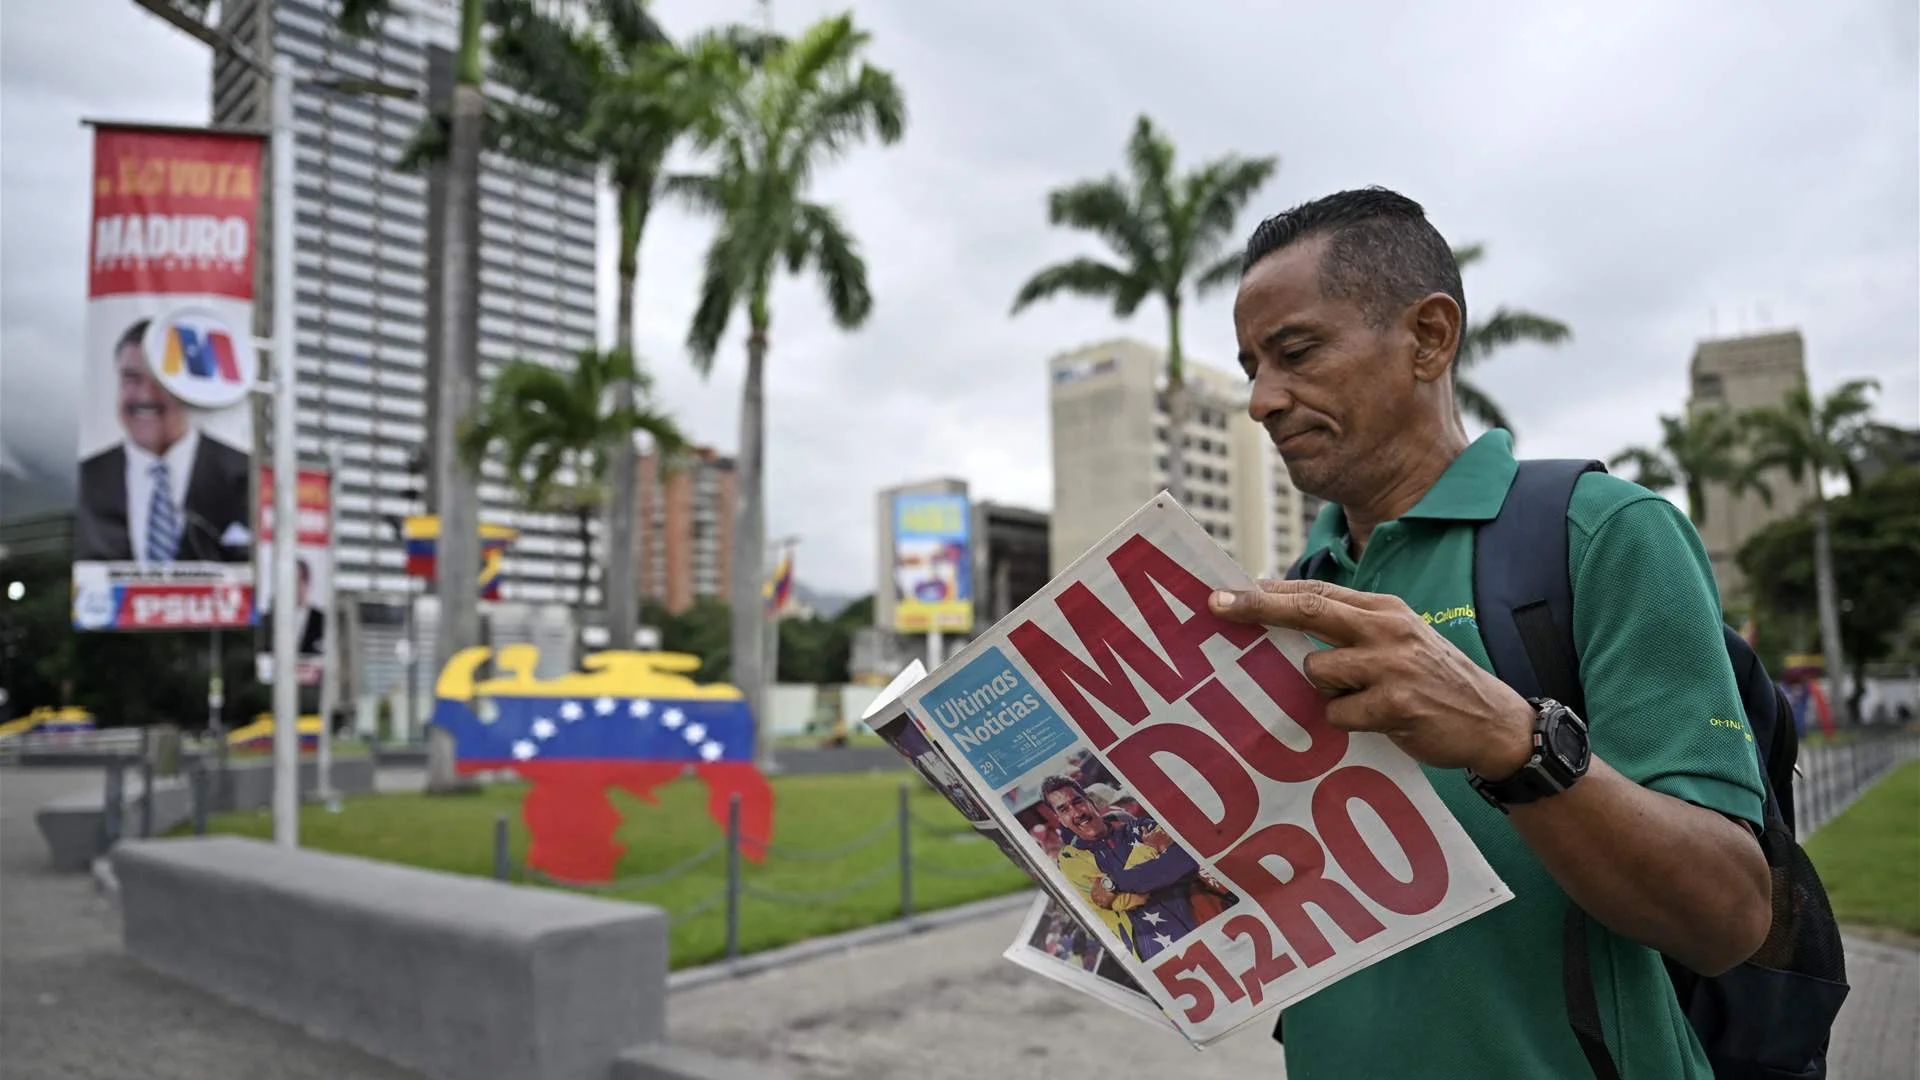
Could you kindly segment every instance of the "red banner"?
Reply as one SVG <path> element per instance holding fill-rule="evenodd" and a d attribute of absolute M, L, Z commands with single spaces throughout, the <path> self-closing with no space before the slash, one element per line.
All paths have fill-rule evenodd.
<path fill-rule="evenodd" d="M 130 293 L 198 293 L 253 300 L 254 233 L 261 181 L 261 140 L 256 136 L 202 132 L 182 133 L 102 128 L 96 133 L 90 297 Z"/>

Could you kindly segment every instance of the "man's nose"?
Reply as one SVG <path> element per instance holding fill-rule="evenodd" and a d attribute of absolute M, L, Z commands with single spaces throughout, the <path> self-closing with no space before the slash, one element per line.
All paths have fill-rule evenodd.
<path fill-rule="evenodd" d="M 1264 365 L 1257 370 L 1250 390 L 1248 411 L 1250 416 L 1255 422 L 1265 425 L 1271 419 L 1283 415 L 1292 404 L 1292 400 L 1285 376 Z"/>

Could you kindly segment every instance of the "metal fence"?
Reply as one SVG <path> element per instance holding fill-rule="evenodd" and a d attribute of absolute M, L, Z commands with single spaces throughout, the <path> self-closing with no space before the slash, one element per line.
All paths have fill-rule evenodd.
<path fill-rule="evenodd" d="M 900 783 L 896 814 L 859 836 L 837 844 L 809 847 L 780 844 L 764 844 L 761 865 L 779 862 L 821 864 L 823 879 L 834 879 L 826 865 L 883 845 L 893 848 L 893 857 L 882 865 L 821 890 L 802 891 L 771 890 L 746 879 L 742 863 L 744 853 L 753 843 L 743 838 L 740 827 L 740 796 L 731 797 L 726 835 L 688 858 L 649 873 L 602 883 L 569 882 L 513 860 L 509 816 L 500 814 L 493 823 L 493 878 L 503 881 L 526 881 L 593 893 L 630 893 L 654 887 L 724 861 L 724 883 L 692 904 L 668 913 L 670 925 L 676 926 L 720 910 L 725 918 L 725 957 L 730 960 L 739 957 L 743 901 L 750 899 L 813 907 L 834 904 L 891 878 L 897 881 L 900 920 L 913 917 L 915 876 L 964 879 L 1007 873 L 1010 868 L 996 848 L 992 864 L 974 867 L 944 866 L 915 850 L 914 827 L 951 834 L 966 826 L 959 816 L 934 821 L 916 814 L 911 807 L 912 780 Z"/>
<path fill-rule="evenodd" d="M 1920 731 L 1876 732 L 1871 729 L 1843 729 L 1834 740 L 1803 744 L 1796 761 L 1794 791 L 1797 839 L 1805 840 L 1845 810 L 1860 794 L 1901 763 L 1920 758 Z"/>

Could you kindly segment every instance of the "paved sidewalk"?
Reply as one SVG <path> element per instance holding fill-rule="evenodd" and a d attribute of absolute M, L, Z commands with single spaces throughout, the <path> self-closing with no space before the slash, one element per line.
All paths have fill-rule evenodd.
<path fill-rule="evenodd" d="M 416 1076 L 349 1048 L 320 1040 L 147 971 L 121 954 L 118 915 L 96 890 L 91 874 L 51 872 L 33 816 L 34 809 L 64 791 L 99 783 L 97 770 L 0 770 L 0 1036 L 5 1080 L 158 1080 L 417 1080 Z"/>
<path fill-rule="evenodd" d="M 1089 1046 L 1106 1062 L 1125 1062 L 1130 1075 L 1203 1080 L 1281 1079 L 1286 1075 L 1280 1049 L 1267 1037 L 1271 1024 L 1239 1032 L 1204 1052 L 1193 1051 L 1182 1039 L 1026 972 L 999 956 L 1016 932 L 1022 916 L 1014 912 L 866 946 L 791 967 L 683 991 L 671 1000 L 669 1022 L 674 1041 L 782 1067 L 805 1080 L 881 1080 L 910 1075 L 919 1080 L 978 1080 L 983 1076 L 1072 1076 L 1113 1071 L 1089 1064 Z M 1828 1080 L 1913 1080 L 1920 1057 L 1920 952 L 1848 939 L 1850 995 L 1835 1033 Z"/>

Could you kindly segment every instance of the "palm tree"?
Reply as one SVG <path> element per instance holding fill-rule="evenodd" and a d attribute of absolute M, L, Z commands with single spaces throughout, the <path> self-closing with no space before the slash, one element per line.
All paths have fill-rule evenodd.
<path fill-rule="evenodd" d="M 703 77 L 711 70 L 690 60 L 710 49 L 730 50 L 750 63 L 767 45 L 762 35 L 737 27 L 700 35 L 682 52 L 639 0 L 591 0 L 589 23 L 576 27 L 537 7 L 533 0 L 490 0 L 488 20 L 495 31 L 493 73 L 514 100 L 494 104 L 493 126 L 500 149 L 519 158 L 547 164 L 592 163 L 605 171 L 614 197 L 619 227 L 615 348 L 632 354 L 640 243 L 660 193 L 667 155 L 695 125 L 710 123 L 719 87 Z M 630 441 L 613 447 L 608 469 L 607 584 L 609 632 L 619 647 L 630 647 L 637 621 L 637 450 Z M 634 408 L 634 387 L 620 380 L 611 389 L 617 403 Z"/>
<path fill-rule="evenodd" d="M 1189 287 L 1197 298 L 1239 280 L 1241 254 L 1235 240 L 1235 221 L 1243 208 L 1279 167 L 1278 157 L 1245 158 L 1227 154 L 1180 175 L 1174 171 L 1174 145 L 1144 114 L 1138 117 L 1126 147 L 1128 174 L 1078 182 L 1049 192 L 1049 223 L 1091 233 L 1112 249 L 1111 261 L 1082 256 L 1041 269 L 1021 287 L 1011 305 L 1015 315 L 1038 300 L 1065 293 L 1109 301 L 1116 316 L 1128 319 L 1146 298 L 1158 297 L 1165 307 L 1168 324 L 1166 383 L 1168 487 L 1175 500 L 1185 503 L 1184 443 L 1188 403 L 1181 333 L 1181 314 Z"/>
<path fill-rule="evenodd" d="M 1489 318 L 1473 321 L 1463 330 L 1454 365 L 1454 382 L 1456 399 L 1463 413 L 1490 428 L 1499 427 L 1514 432 L 1513 424 L 1485 391 L 1464 377 L 1464 372 L 1498 349 L 1523 342 L 1557 345 L 1571 338 L 1571 329 L 1556 319 L 1526 311 L 1499 306 Z M 1463 270 L 1484 257 L 1484 244 L 1476 243 L 1454 249 L 1455 262 Z"/>
<path fill-rule="evenodd" d="M 465 462 L 476 471 L 490 452 L 498 451 L 506 471 L 529 507 L 574 516 L 582 549 L 576 603 L 582 614 L 580 648 L 583 653 L 592 566 L 591 523 L 609 502 L 609 465 L 618 446 L 633 446 L 636 433 L 646 433 L 663 458 L 681 451 L 685 442 L 670 417 L 650 406 L 651 382 L 635 368 L 626 349 L 610 351 L 582 350 L 571 370 L 565 371 L 527 360 L 510 361 L 495 377 L 479 412 L 463 430 L 460 447 Z M 611 605 L 611 594 L 603 589 L 603 599 Z M 627 647 L 615 638 L 614 648 Z"/>
<path fill-rule="evenodd" d="M 1625 449 L 1607 462 L 1612 470 L 1628 464 L 1636 469 L 1635 482 L 1658 493 L 1679 488 L 1685 493 L 1688 516 L 1697 528 L 1705 524 L 1707 513 L 1704 492 L 1708 484 L 1725 484 L 1736 494 L 1749 489 L 1770 500 L 1770 489 L 1757 475 L 1748 470 L 1741 454 L 1745 434 L 1735 415 L 1721 408 L 1700 410 L 1690 417 L 1661 415 L 1662 438 L 1656 447 L 1635 446 Z"/>
<path fill-rule="evenodd" d="M 861 326 L 873 308 L 864 261 L 836 210 L 806 198 L 817 169 L 869 136 L 891 145 L 903 135 L 907 107 L 893 75 L 861 59 L 870 37 L 843 15 L 820 20 L 792 41 L 770 40 L 757 69 L 735 49 L 705 49 L 700 62 L 727 85 L 712 122 L 698 133 L 699 145 L 716 156 L 712 173 L 671 177 L 667 188 L 718 219 L 718 230 L 706 256 L 700 297 L 687 340 L 697 371 L 707 376 L 735 309 L 741 309 L 747 324 L 731 578 L 733 676 L 762 726 L 759 750 L 763 764 L 770 761 L 765 667 L 766 611 L 761 596 L 765 554 L 764 487 L 764 372 L 770 346 L 771 290 L 780 269 L 796 274 L 810 268 L 819 275 L 833 319 L 844 329 Z"/>
<path fill-rule="evenodd" d="M 1741 418 L 1752 439 L 1754 451 L 1748 470 L 1755 476 L 1774 469 L 1783 470 L 1796 486 L 1810 486 L 1814 505 L 1815 585 L 1824 665 L 1833 681 L 1832 699 L 1840 700 L 1840 680 L 1844 671 L 1827 504 L 1822 478 L 1836 474 L 1846 477 L 1850 491 L 1860 488 L 1858 464 L 1872 442 L 1870 419 L 1873 394 L 1880 388 L 1877 379 L 1852 379 L 1821 400 L 1805 384 L 1792 388 L 1781 405 L 1749 411 Z"/>

